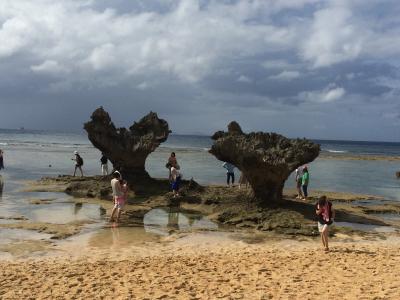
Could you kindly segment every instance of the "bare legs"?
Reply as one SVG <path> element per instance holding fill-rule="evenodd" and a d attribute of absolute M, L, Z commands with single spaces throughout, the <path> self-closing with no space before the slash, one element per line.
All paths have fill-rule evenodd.
<path fill-rule="evenodd" d="M 121 209 L 117 204 L 117 200 L 115 196 L 114 198 L 114 205 L 113 209 L 111 213 L 110 220 L 110 222 L 114 221 L 114 217 L 115 213 L 117 213 L 117 217 L 115 221 L 118 222 L 119 222 L 120 217 L 121 213 Z"/>
<path fill-rule="evenodd" d="M 111 214 L 110 218 L 110 222 L 114 221 L 114 216 L 117 211 L 117 216 L 115 220 L 117 222 L 119 222 L 120 217 L 121 213 L 121 209 L 116 207 L 115 205 L 114 207 Z"/>
<path fill-rule="evenodd" d="M 329 251 L 328 240 L 329 233 L 329 229 L 328 225 L 325 224 L 322 229 L 321 234 L 321 238 L 323 246 L 325 251 Z"/>
<path fill-rule="evenodd" d="M 81 166 L 75 166 L 73 177 L 74 175 L 75 177 L 77 169 L 79 169 L 81 174 L 81 177 L 83 177 L 83 172 Z"/>

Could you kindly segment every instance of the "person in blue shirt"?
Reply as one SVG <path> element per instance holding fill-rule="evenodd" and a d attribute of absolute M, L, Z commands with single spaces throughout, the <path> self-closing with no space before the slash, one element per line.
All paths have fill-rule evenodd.
<path fill-rule="evenodd" d="M 230 186 L 230 181 L 233 187 L 235 179 L 234 172 L 235 166 L 230 163 L 226 162 L 224 162 L 222 166 L 227 170 L 227 185 Z"/>

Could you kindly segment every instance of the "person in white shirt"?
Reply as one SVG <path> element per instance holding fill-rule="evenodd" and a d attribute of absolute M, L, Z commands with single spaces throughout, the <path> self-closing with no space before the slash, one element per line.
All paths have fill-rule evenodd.
<path fill-rule="evenodd" d="M 297 195 L 296 199 L 302 199 L 303 197 L 301 190 L 302 183 L 303 167 L 303 166 L 299 167 L 295 170 L 295 177 L 296 187 L 298 195 Z"/>
<path fill-rule="evenodd" d="M 124 193 L 120 184 L 121 174 L 117 171 L 116 170 L 113 174 L 113 178 L 111 181 L 112 193 L 113 197 L 114 205 L 110 218 L 110 222 L 114 221 L 114 216 L 117 211 L 116 223 L 117 221 L 118 223 L 121 214 L 121 210 L 123 205 L 119 199 L 124 198 Z"/>
<path fill-rule="evenodd" d="M 177 164 L 176 167 L 171 167 L 171 174 L 172 184 L 171 184 L 173 192 L 173 196 L 175 197 L 179 196 L 179 191 L 181 179 L 181 174 L 179 170 L 179 166 Z"/>

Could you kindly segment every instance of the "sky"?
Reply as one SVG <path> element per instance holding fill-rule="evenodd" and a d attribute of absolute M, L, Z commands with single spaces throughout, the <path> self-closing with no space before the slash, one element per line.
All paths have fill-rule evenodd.
<path fill-rule="evenodd" d="M 244 131 L 274 131 L 289 137 L 303 137 L 321 139 L 400 141 L 400 17 L 400 4 L 397 0 L 137 0 L 68 0 L 0 0 L 0 128 L 20 128 L 63 130 L 81 130 L 95 108 L 103 105 L 117 126 L 129 126 L 150 111 L 156 111 L 161 118 L 166 119 L 174 133 L 211 135 L 218 130 L 225 130 L 228 123 L 234 119 L 240 123 Z"/>

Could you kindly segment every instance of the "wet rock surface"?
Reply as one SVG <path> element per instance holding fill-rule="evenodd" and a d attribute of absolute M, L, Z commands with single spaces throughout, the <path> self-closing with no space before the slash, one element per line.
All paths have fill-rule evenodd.
<path fill-rule="evenodd" d="M 218 131 L 212 137 L 214 143 L 209 152 L 215 156 L 219 160 L 231 163 L 240 169 L 247 178 L 254 193 L 255 199 L 264 203 L 279 202 L 282 198 L 282 193 L 285 181 L 296 168 L 312 161 L 317 158 L 320 152 L 320 147 L 319 145 L 305 139 L 289 139 L 281 135 L 274 133 L 254 132 L 246 134 L 241 130 L 240 125 L 236 122 L 231 122 L 228 126 L 228 132 Z"/>
<path fill-rule="evenodd" d="M 88 137 L 92 144 L 107 156 L 115 168 L 122 172 L 124 177 L 129 180 L 142 179 L 151 179 L 145 169 L 145 163 L 147 156 L 157 148 L 161 143 L 166 141 L 170 132 L 168 124 L 165 120 L 159 119 L 156 113 L 151 112 L 128 128 L 116 128 L 107 112 L 101 107 L 94 111 L 91 117 L 91 121 L 84 124 L 84 129 L 88 132 Z"/>
<path fill-rule="evenodd" d="M 286 193 L 281 202 L 266 206 L 260 206 L 254 200 L 254 196 L 250 189 L 229 188 L 224 186 L 200 186 L 194 181 L 183 181 L 183 187 L 180 197 L 174 198 L 166 180 L 154 179 L 156 181 L 164 182 L 166 186 L 154 189 L 149 193 L 138 194 L 134 191 L 128 195 L 128 204 L 125 208 L 127 213 L 122 216 L 122 226 L 135 226 L 142 224 L 144 214 L 154 208 L 172 206 L 180 209 L 196 211 L 230 230 L 233 228 L 239 230 L 252 230 L 290 235 L 315 236 L 319 234 L 316 226 L 315 203 L 318 199 L 312 196 L 307 202 L 295 200 Z M 64 190 L 73 196 L 87 199 L 89 190 L 97 198 L 108 200 L 110 210 L 112 197 L 111 198 L 110 178 L 102 176 L 88 177 L 59 176 L 55 178 L 44 178 L 36 183 L 44 191 L 48 185 L 51 189 L 54 185 L 64 186 Z M 336 213 L 335 221 L 384 226 L 389 224 L 383 220 L 369 215 L 378 212 L 386 213 L 398 211 L 398 207 L 393 203 L 389 205 L 357 206 L 353 205 L 352 201 L 348 201 L 348 195 L 330 192 L 329 200 L 333 202 Z M 357 199 L 365 195 L 351 195 Z M 101 195 L 107 190 L 105 197 Z M 294 191 L 289 191 L 290 195 Z"/>

